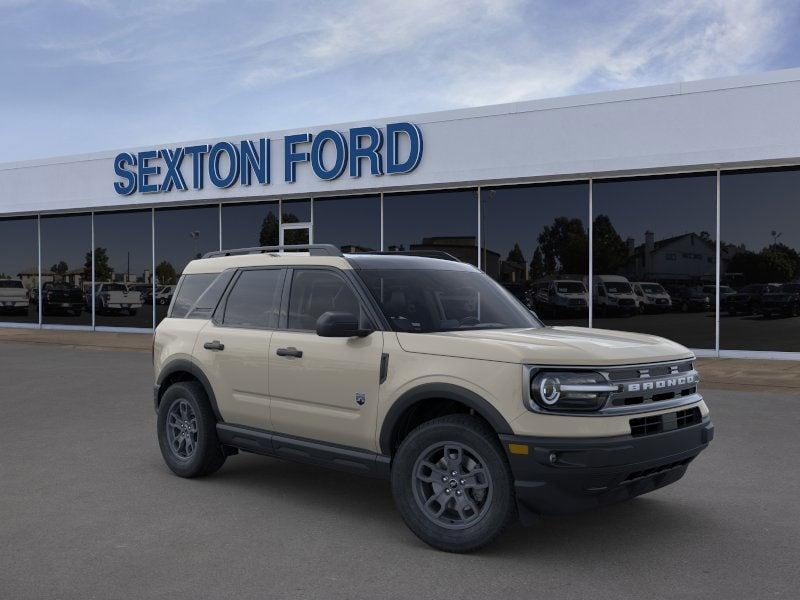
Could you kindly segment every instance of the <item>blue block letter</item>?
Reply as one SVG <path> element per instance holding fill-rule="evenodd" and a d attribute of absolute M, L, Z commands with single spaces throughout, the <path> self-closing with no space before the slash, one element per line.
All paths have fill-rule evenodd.
<path fill-rule="evenodd" d="M 388 140 L 387 155 L 387 166 L 386 170 L 388 174 L 394 174 L 407 173 L 414 170 L 418 165 L 421 159 L 423 150 L 423 143 L 421 130 L 416 125 L 405 122 L 387 124 L 387 136 Z M 397 162 L 397 154 L 400 133 L 408 137 L 410 144 L 410 150 L 409 155 L 405 161 L 401 163 Z"/>
<path fill-rule="evenodd" d="M 308 143 L 311 141 L 311 135 L 308 133 L 285 136 L 284 141 L 285 182 L 295 183 L 296 178 L 296 162 L 308 162 L 310 157 L 308 152 L 295 152 L 295 144 Z"/>
<path fill-rule="evenodd" d="M 136 157 L 129 153 L 121 153 L 116 156 L 114 163 L 114 169 L 116 174 L 127 182 L 114 182 L 114 188 L 117 194 L 124 195 L 129 195 L 137 190 L 137 180 L 136 173 L 126 169 L 125 165 L 137 166 Z"/>
<path fill-rule="evenodd" d="M 270 184 L 270 140 L 263 138 L 259 140 L 259 151 L 256 151 L 254 143 L 249 140 L 242 140 L 240 146 L 240 184 L 250 186 L 253 172 L 260 184 Z"/>
<path fill-rule="evenodd" d="M 338 178 L 343 172 L 347 163 L 347 146 L 344 138 L 341 133 L 331 130 L 323 130 L 315 136 L 312 146 L 311 153 L 311 160 L 312 168 L 316 176 L 324 180 L 332 180 Z M 333 165 L 330 169 L 326 169 L 323 160 L 324 145 L 328 142 L 333 143 L 335 150 L 335 160 Z"/>
<path fill-rule="evenodd" d="M 369 159 L 370 171 L 371 175 L 383 175 L 382 157 L 380 153 L 383 145 L 383 134 L 381 130 L 374 127 L 359 127 L 350 130 L 350 150 L 349 173 L 350 177 L 361 177 L 361 159 L 365 158 Z M 361 142 L 363 138 L 369 138 L 369 144 L 362 147 Z"/>

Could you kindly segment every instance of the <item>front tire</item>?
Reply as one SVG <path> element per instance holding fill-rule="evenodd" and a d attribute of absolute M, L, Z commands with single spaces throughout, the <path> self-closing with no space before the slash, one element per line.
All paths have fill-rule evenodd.
<path fill-rule="evenodd" d="M 404 439 L 394 458 L 391 476 L 392 491 L 398 509 L 406 525 L 423 541 L 435 548 L 449 552 L 469 552 L 477 550 L 493 541 L 516 519 L 517 513 L 512 474 L 496 434 L 482 421 L 471 415 L 450 415 L 423 423 Z"/>
<path fill-rule="evenodd" d="M 216 433 L 216 421 L 203 386 L 196 382 L 180 382 L 172 385 L 166 390 L 159 404 L 157 425 L 159 446 L 165 462 L 174 473 L 181 477 L 190 478 L 212 474 L 222 466 L 226 457 Z"/>

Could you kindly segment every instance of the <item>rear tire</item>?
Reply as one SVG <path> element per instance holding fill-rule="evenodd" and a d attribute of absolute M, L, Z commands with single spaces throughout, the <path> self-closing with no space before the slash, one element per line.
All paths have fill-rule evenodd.
<path fill-rule="evenodd" d="M 178 476 L 188 478 L 210 475 L 215 472 L 224 464 L 226 457 L 216 433 L 216 420 L 204 389 L 198 382 L 180 382 L 172 385 L 165 391 L 159 405 L 157 425 L 158 439 L 162 455 L 167 466 Z"/>
<path fill-rule="evenodd" d="M 391 475 L 392 492 L 398 509 L 405 523 L 421 540 L 435 548 L 449 552 L 472 552 L 492 542 L 516 519 L 517 512 L 512 473 L 495 432 L 479 419 L 469 415 L 450 415 L 423 423 L 406 437 L 395 454 Z"/>

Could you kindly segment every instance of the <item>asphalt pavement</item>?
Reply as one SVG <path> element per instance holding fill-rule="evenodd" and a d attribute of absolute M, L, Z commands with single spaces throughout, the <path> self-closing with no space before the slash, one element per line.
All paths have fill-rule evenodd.
<path fill-rule="evenodd" d="M 400 598 L 615 599 L 708 598 L 732 599 L 797 598 L 800 587 L 800 471 L 794 462 L 800 453 L 800 394 L 707 390 L 706 395 L 716 427 L 716 438 L 678 483 L 627 503 L 580 515 L 543 519 L 531 528 L 516 527 L 484 551 L 468 556 L 441 553 L 425 546 L 407 530 L 394 508 L 388 483 L 250 455 L 233 456 L 216 475 L 199 481 L 175 478 L 162 463 L 155 437 L 149 352 L 96 349 L 0 341 L 0 599 L 269 598 L 371 599 Z"/>

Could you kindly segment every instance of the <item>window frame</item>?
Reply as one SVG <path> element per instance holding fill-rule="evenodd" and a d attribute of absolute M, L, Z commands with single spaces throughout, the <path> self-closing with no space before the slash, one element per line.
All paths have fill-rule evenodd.
<path fill-rule="evenodd" d="M 277 330 L 291 332 L 316 334 L 315 329 L 297 329 L 288 327 L 289 303 L 293 278 L 295 271 L 328 271 L 343 280 L 359 301 L 361 306 L 364 311 L 369 327 L 376 331 L 389 331 L 389 326 L 383 318 L 379 317 L 380 313 L 372 298 L 362 286 L 360 281 L 351 273 L 347 270 L 325 265 L 287 266 L 284 279 Z"/>
<path fill-rule="evenodd" d="M 258 266 L 237 268 L 221 297 L 211 317 L 214 327 L 245 330 L 272 331 L 277 330 L 277 324 L 273 316 L 270 317 L 270 323 L 266 326 L 245 326 L 234 324 L 225 323 L 224 319 L 228 301 L 231 294 L 242 275 L 246 271 L 258 271 L 273 270 L 282 271 L 277 286 L 276 296 L 278 312 L 278 323 L 280 320 L 280 310 L 282 302 L 282 296 L 286 279 L 286 267 L 277 265 L 273 266 Z"/>

